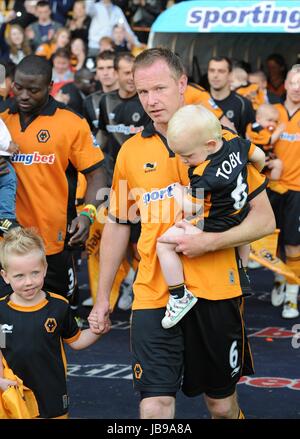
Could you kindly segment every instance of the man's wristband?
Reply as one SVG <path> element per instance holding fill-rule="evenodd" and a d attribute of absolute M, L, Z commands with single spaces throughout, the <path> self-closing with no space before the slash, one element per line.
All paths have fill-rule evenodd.
<path fill-rule="evenodd" d="M 80 213 L 80 215 L 88 217 L 91 223 L 92 224 L 93 224 L 96 218 L 97 212 L 97 210 L 95 206 L 91 204 L 86 204 Z"/>

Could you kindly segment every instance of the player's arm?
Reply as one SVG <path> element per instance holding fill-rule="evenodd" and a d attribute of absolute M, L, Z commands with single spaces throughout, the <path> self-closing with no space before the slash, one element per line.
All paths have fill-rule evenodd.
<path fill-rule="evenodd" d="M 212 246 L 214 250 L 225 249 L 225 248 L 241 246 L 250 243 L 274 232 L 276 226 L 274 214 L 265 189 L 250 201 L 250 210 L 247 216 L 241 224 L 217 235 L 215 242 Z"/>
<path fill-rule="evenodd" d="M 266 160 L 265 154 L 262 149 L 256 146 L 255 146 L 254 150 L 250 157 L 249 156 L 249 161 L 253 164 L 258 171 L 260 171 L 264 168 L 265 164 L 265 158 Z"/>
<path fill-rule="evenodd" d="M 95 334 L 104 333 L 110 330 L 110 321 L 109 317 L 110 311 L 110 304 L 109 300 L 114 280 L 120 265 L 126 254 L 130 235 L 130 226 L 126 224 L 120 224 L 109 219 L 105 225 L 101 239 L 100 250 L 100 263 L 98 287 L 96 302 L 91 312 L 89 320 L 91 329 Z M 95 316 L 97 316 L 98 326 L 94 324 L 92 320 Z"/>
<path fill-rule="evenodd" d="M 95 343 L 101 336 L 101 334 L 94 334 L 89 328 L 87 329 L 81 330 L 79 338 L 75 341 L 70 343 L 68 343 L 71 348 L 75 350 L 80 350 L 85 348 Z"/>
<path fill-rule="evenodd" d="M 205 232 L 199 231 L 195 233 L 194 226 L 187 222 L 181 222 L 176 225 L 185 230 L 185 234 L 178 237 L 165 237 L 159 238 L 159 242 L 172 243 L 177 243 L 176 251 L 184 254 L 190 258 L 200 256 L 206 253 L 233 247 L 241 246 L 252 242 L 274 232 L 275 228 L 275 220 L 272 208 L 270 204 L 265 190 L 250 201 L 250 210 L 247 216 L 240 225 L 234 227 L 224 232 L 216 233 Z"/>

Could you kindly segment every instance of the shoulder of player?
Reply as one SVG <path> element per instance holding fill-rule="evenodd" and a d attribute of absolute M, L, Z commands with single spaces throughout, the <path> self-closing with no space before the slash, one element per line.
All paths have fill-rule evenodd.
<path fill-rule="evenodd" d="M 81 119 L 82 121 L 85 119 L 84 116 L 83 116 L 64 104 L 60 103 L 57 103 L 57 113 L 60 114 L 60 113 L 64 116 L 68 117 L 71 120 L 78 121 L 78 119 Z"/>
<path fill-rule="evenodd" d="M 201 92 L 205 92 L 205 93 L 209 94 L 207 90 L 206 90 L 201 86 L 195 83 L 189 82 L 187 86 L 188 87 L 194 90 L 197 90 Z"/>
<path fill-rule="evenodd" d="M 136 150 L 140 150 L 142 147 L 141 142 L 143 142 L 148 139 L 146 139 L 142 137 L 142 133 L 140 132 L 127 139 L 124 143 L 123 143 L 120 149 L 119 154 L 120 156 L 130 153 L 128 152 L 132 153 Z"/>
<path fill-rule="evenodd" d="M 207 160 L 197 166 L 193 167 L 195 168 L 190 168 L 189 173 L 190 178 L 197 177 L 204 177 L 211 162 L 210 160 Z"/>

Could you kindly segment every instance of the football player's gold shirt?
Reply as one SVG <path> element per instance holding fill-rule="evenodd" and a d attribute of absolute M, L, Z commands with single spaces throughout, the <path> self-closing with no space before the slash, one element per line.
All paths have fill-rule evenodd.
<path fill-rule="evenodd" d="M 260 87 L 256 84 L 252 84 L 248 84 L 240 87 L 235 90 L 235 92 L 246 98 L 250 100 L 255 111 L 256 110 L 257 110 L 259 106 L 263 104 L 265 101 L 265 95 L 263 90 L 259 88 Z"/>
<path fill-rule="evenodd" d="M 145 127 L 143 132 L 136 135 L 124 143 L 119 153 L 116 163 L 111 194 L 110 211 L 110 217 L 120 223 L 127 223 L 135 219 L 138 212 L 141 216 L 141 234 L 138 244 L 138 249 L 141 259 L 136 280 L 134 286 L 134 298 L 133 309 L 157 308 L 165 306 L 169 297 L 167 285 L 163 277 L 156 253 L 156 241 L 174 222 L 177 211 L 174 200 L 173 187 L 176 182 L 188 186 L 188 167 L 169 149 L 165 138 L 156 131 L 151 123 Z M 240 296 L 242 292 L 240 283 L 238 265 L 235 249 L 231 248 L 190 259 L 181 254 L 187 287 L 197 296 L 212 300 L 225 299 Z M 249 200 L 265 188 L 265 177 L 260 175 L 250 164 L 248 171 L 247 183 L 249 188 Z"/>
<path fill-rule="evenodd" d="M 296 191 L 300 191 L 300 108 L 294 114 L 290 116 L 284 105 L 280 104 L 276 104 L 275 107 L 279 110 L 280 116 L 280 123 L 285 123 L 285 128 L 278 141 L 274 145 L 274 151 L 277 157 L 283 161 L 283 170 L 279 182 L 289 189 Z"/>
<path fill-rule="evenodd" d="M 6 124 L 11 134 L 13 140 L 19 147 L 20 151 L 11 158 L 18 178 L 16 205 L 17 218 L 21 225 L 28 227 L 35 227 L 41 235 L 46 245 L 46 251 L 48 255 L 62 252 L 67 230 L 67 226 L 76 215 L 75 206 L 75 197 L 78 171 L 87 174 L 101 165 L 103 157 L 102 151 L 93 139 L 87 121 L 50 97 L 48 104 L 44 107 L 39 116 L 35 117 L 29 124 L 25 125 L 21 118 L 14 101 L 0 115 Z"/>
<path fill-rule="evenodd" d="M 198 105 L 196 104 L 201 104 L 207 109 L 213 112 L 218 119 L 221 119 L 223 115 L 223 112 L 216 104 L 211 96 L 208 91 L 196 84 L 191 84 L 191 83 L 187 85 L 186 90 L 184 94 L 184 100 L 186 105 L 193 104 Z"/>

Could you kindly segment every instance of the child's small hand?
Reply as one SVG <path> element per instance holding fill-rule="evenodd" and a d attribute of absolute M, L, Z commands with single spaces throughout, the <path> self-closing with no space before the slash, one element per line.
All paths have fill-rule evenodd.
<path fill-rule="evenodd" d="M 91 328 L 94 328 L 96 331 L 98 328 L 98 318 L 96 313 L 91 313 L 88 317 L 87 319 Z"/>
<path fill-rule="evenodd" d="M 17 386 L 17 382 L 15 381 L 9 380 L 4 378 L 0 378 L 0 390 L 3 392 L 7 390 L 9 388 L 7 387 L 13 386 Z"/>
<path fill-rule="evenodd" d="M 15 143 L 12 141 L 11 141 L 8 148 L 8 152 L 13 153 L 11 154 L 18 153 L 19 151 L 19 146 Z"/>

